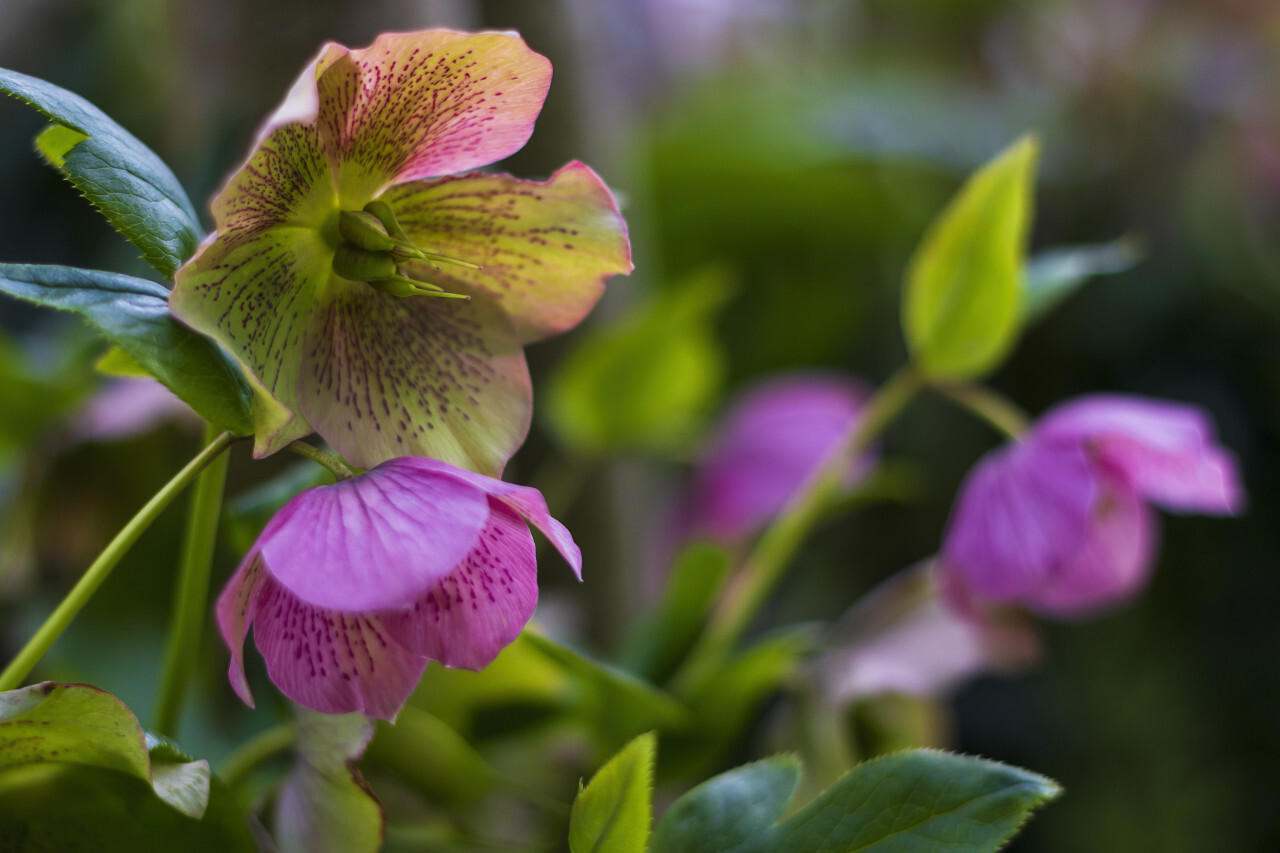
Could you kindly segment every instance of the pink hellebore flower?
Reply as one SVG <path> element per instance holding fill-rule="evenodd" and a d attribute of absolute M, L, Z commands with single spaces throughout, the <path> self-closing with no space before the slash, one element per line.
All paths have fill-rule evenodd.
<path fill-rule="evenodd" d="M 264 456 L 315 430 L 348 461 L 365 468 L 400 455 L 428 455 L 497 476 L 530 425 L 531 391 L 522 346 L 573 327 L 594 305 L 608 276 L 632 269 L 626 228 L 608 188 L 586 165 L 571 162 L 545 182 L 521 181 L 505 175 L 464 172 L 509 156 L 526 144 L 549 87 L 551 65 L 514 34 L 431 31 L 382 35 L 363 51 L 327 43 L 259 134 L 257 149 L 211 204 L 217 231 L 177 273 L 170 305 L 175 316 L 224 345 L 247 370 L 255 389 L 256 455 Z"/>
<path fill-rule="evenodd" d="M 550 516 L 540 493 L 422 457 L 401 457 L 348 480 L 308 490 L 291 500 L 272 518 L 218 600 L 217 613 L 222 634 L 232 651 L 230 682 L 243 701 L 253 705 L 243 667 L 243 643 L 251 623 L 273 683 L 296 704 L 327 713 L 357 712 L 392 720 L 414 688 L 430 659 L 455 668 L 481 669 L 521 632 L 537 602 L 535 549 L 526 521 L 543 531 L 580 577 L 581 556 L 568 531 Z"/>
<path fill-rule="evenodd" d="M 990 452 L 968 476 L 957 499 L 942 548 L 946 585 L 960 597 L 1021 604 L 1042 613 L 1065 617 L 1085 614 L 1135 595 L 1145 582 L 1154 559 L 1157 520 L 1146 501 L 1173 511 L 1228 515 L 1240 512 L 1244 499 L 1233 458 L 1214 442 L 1212 426 L 1204 413 L 1193 407 L 1127 396 L 1095 395 L 1062 404 L 1043 416 L 1020 441 Z"/>
<path fill-rule="evenodd" d="M 690 523 L 693 533 L 731 542 L 754 531 L 780 512 L 818 470 L 854 426 L 868 392 L 860 382 L 832 375 L 790 374 L 764 380 L 740 395 L 714 436 L 695 475 Z M 855 461 L 847 474 L 846 485 L 851 487 L 869 466 L 866 456 Z"/>

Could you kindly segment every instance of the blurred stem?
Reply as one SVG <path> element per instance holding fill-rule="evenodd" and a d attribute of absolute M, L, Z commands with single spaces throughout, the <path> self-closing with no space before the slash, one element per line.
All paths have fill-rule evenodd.
<path fill-rule="evenodd" d="M 295 742 L 297 733 L 295 724 L 291 722 L 278 725 L 261 732 L 235 749 L 222 763 L 219 769 L 218 776 L 233 790 L 245 780 L 252 771 L 265 761 L 292 747 Z"/>
<path fill-rule="evenodd" d="M 1029 417 L 1019 407 L 1006 397 L 985 386 L 962 383 L 935 383 L 931 387 L 940 394 L 972 412 L 1009 438 L 1015 440 L 1021 437 L 1028 427 Z"/>
<path fill-rule="evenodd" d="M 772 591 L 790 560 L 831 504 L 841 493 L 843 476 L 851 460 L 864 450 L 904 408 L 922 387 L 922 379 L 909 365 L 894 374 L 868 401 L 855 428 L 828 458 L 819 472 L 764 532 L 720 600 L 707 628 L 674 678 L 673 687 L 678 694 L 686 694 L 703 680 L 733 647 L 754 618 L 759 608 Z"/>
<path fill-rule="evenodd" d="M 229 458 L 222 454 L 199 475 L 188 511 L 178 582 L 166 653 L 153 720 L 154 730 L 164 735 L 175 737 L 191 675 L 195 668 L 209 595 L 209 582 Z M 205 442 L 216 440 L 217 429 L 211 424 L 205 424 Z"/>
<path fill-rule="evenodd" d="M 211 462 L 215 459 L 235 440 L 230 432 L 220 434 L 157 493 L 125 526 L 108 545 L 31 639 L 0 675 L 0 691 L 16 689 L 107 578 L 114 567 L 141 535 L 182 490 Z"/>
<path fill-rule="evenodd" d="M 288 450 L 313 461 L 330 471 L 339 482 L 356 476 L 356 472 L 336 456 L 302 441 L 294 441 L 284 447 Z"/>

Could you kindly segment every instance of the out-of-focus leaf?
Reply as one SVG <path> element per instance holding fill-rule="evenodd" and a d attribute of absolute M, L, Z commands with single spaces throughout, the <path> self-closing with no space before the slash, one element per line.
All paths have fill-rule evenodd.
<path fill-rule="evenodd" d="M 885 853 L 926 849 L 954 853 L 991 853 L 1012 837 L 1034 809 L 1059 796 L 1061 788 L 1051 780 L 1028 771 L 990 761 L 929 750 L 912 750 L 861 763 L 790 819 L 774 829 L 758 849 L 770 853 Z"/>
<path fill-rule="evenodd" d="M 168 290 L 156 283 L 119 274 L 66 267 L 13 264 L 0 264 L 0 292 L 43 306 L 78 313 L 207 420 L 242 436 L 253 433 L 249 386 L 240 370 L 215 344 L 180 324 L 168 311 Z"/>
<path fill-rule="evenodd" d="M 475 799 L 491 790 L 497 778 L 496 772 L 457 731 L 429 713 L 412 706 L 405 706 L 393 725 L 381 721 L 364 757 L 365 766 L 378 765 L 394 772 L 416 789 L 438 800 L 446 802 L 462 802 Z"/>
<path fill-rule="evenodd" d="M 123 349 L 118 346 L 112 346 L 95 363 L 94 367 L 96 371 L 105 375 L 124 378 L 145 377 L 150 378 L 151 374 Z"/>
<path fill-rule="evenodd" d="M 126 238 L 141 250 L 143 259 L 168 278 L 195 251 L 202 233 L 196 212 L 172 171 L 158 156 L 91 103 L 77 95 L 45 81 L 9 70 L 0 69 L 0 91 L 26 102 L 55 123 L 37 138 L 37 150 Z"/>
<path fill-rule="evenodd" d="M 1022 283 L 1024 323 L 1028 324 L 1043 318 L 1092 277 L 1128 271 L 1143 258 L 1143 249 L 1140 241 L 1128 236 L 1107 243 L 1051 249 L 1036 254 L 1026 264 Z"/>
<path fill-rule="evenodd" d="M 718 394 L 723 374 L 722 358 L 712 334 L 711 321 L 729 293 L 724 276 L 710 271 L 663 295 L 646 308 L 629 314 L 621 324 L 599 330 L 581 341 L 552 380 L 547 404 L 548 421 L 564 443 L 591 454 L 630 448 L 662 452 L 680 448 L 693 438 Z"/>
<path fill-rule="evenodd" d="M 902 318 L 904 333 L 915 364 L 931 378 L 962 379 L 982 375 L 997 366 L 1015 340 L 1020 324 L 1020 281 L 1032 208 L 1037 145 L 1033 137 L 1023 137 L 972 176 L 932 224 L 908 264 L 904 288 Z"/>
<path fill-rule="evenodd" d="M 528 629 L 523 634 L 529 644 L 547 658 L 562 667 L 574 686 L 572 701 L 574 711 L 588 720 L 590 731 L 611 749 L 647 729 L 678 729 L 688 722 L 688 711 L 672 697 L 658 688 L 620 669 L 592 659 Z"/>
<path fill-rule="evenodd" d="M 645 853 L 650 832 L 654 763 L 657 737 L 648 732 L 631 741 L 599 770 L 588 785 L 580 788 L 570 816 L 569 843 L 571 853 Z"/>
<path fill-rule="evenodd" d="M 231 809 L 225 788 L 214 783 L 205 760 L 194 761 L 173 746 L 145 736 L 134 715 L 115 697 L 89 685 L 46 683 L 0 694 L 0 849 L 60 850 L 69 849 L 164 851 L 245 851 L 254 849 L 244 817 Z"/>
<path fill-rule="evenodd" d="M 656 611 L 639 623 L 628 639 L 619 659 L 620 665 L 655 683 L 662 683 L 671 675 L 702 629 L 710 607 L 722 588 L 730 567 L 730 557 L 725 549 L 712 543 L 693 543 L 682 551 L 676 560 L 662 600 Z"/>
<path fill-rule="evenodd" d="M 246 554 L 269 520 L 292 498 L 306 489 L 333 483 L 336 478 L 324 467 L 303 459 L 229 502 L 224 513 L 224 532 L 232 549 L 239 554 Z"/>
<path fill-rule="evenodd" d="M 684 794 L 668 808 L 654 830 L 651 853 L 703 853 L 714 850 L 718 853 L 752 853 L 761 849 L 760 845 L 784 810 L 796 787 L 800 773 L 800 764 L 794 756 L 780 755 L 739 767 L 708 780 Z"/>
<path fill-rule="evenodd" d="M 275 837 L 281 853 L 376 853 L 384 839 L 385 819 L 382 807 L 354 765 L 374 733 L 374 721 L 360 714 L 332 715 L 313 712 L 299 708 L 295 766 L 281 789 L 277 808 Z"/>

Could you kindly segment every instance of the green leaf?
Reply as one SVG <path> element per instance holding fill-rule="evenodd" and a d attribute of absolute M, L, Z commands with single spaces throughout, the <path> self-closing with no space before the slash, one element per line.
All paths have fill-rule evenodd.
<path fill-rule="evenodd" d="M 717 397 L 723 376 L 723 360 L 712 333 L 711 322 L 730 291 L 722 273 L 706 273 L 658 298 L 645 309 L 630 312 L 624 322 L 586 337 L 566 359 L 551 382 L 546 409 L 550 425 L 565 444 L 585 452 L 600 453 L 624 449 L 664 452 L 681 448 L 694 437 Z"/>
<path fill-rule="evenodd" d="M 654 762 L 656 749 L 656 738 L 651 732 L 635 738 L 605 764 L 585 787 L 581 787 L 570 814 L 569 845 L 571 853 L 644 853 L 650 832 Z"/>
<path fill-rule="evenodd" d="M 295 766 L 281 789 L 277 806 L 275 837 L 281 853 L 373 853 L 381 848 L 385 830 L 385 818 L 381 805 L 361 776 L 354 763 L 363 752 L 374 732 L 374 721 L 359 714 L 330 715 L 299 708 Z"/>
<path fill-rule="evenodd" d="M 253 433 L 249 386 L 239 369 L 215 344 L 180 324 L 168 311 L 168 290 L 156 283 L 114 273 L 55 266 L 0 264 L 0 292 L 35 304 L 78 313 L 207 420 L 240 436 Z"/>
<path fill-rule="evenodd" d="M 713 543 L 692 543 L 678 555 L 662 600 L 656 611 L 637 624 L 627 639 L 619 660 L 622 666 L 655 683 L 662 683 L 672 674 L 702 630 L 710 608 L 722 588 L 730 567 L 731 557 L 725 549 Z"/>
<path fill-rule="evenodd" d="M 166 738 L 147 732 L 146 736 L 153 786 L 159 796 L 186 815 L 199 819 L 203 817 L 210 798 L 212 775 L 206 760 L 194 760 Z"/>
<path fill-rule="evenodd" d="M 1025 324 L 1040 320 L 1092 277 L 1123 272 L 1129 270 L 1142 259 L 1144 252 L 1140 241 L 1131 237 L 1123 237 L 1112 242 L 1047 250 L 1032 257 L 1025 267 L 1022 286 Z"/>
<path fill-rule="evenodd" d="M 401 711 L 394 724 L 380 722 L 364 758 L 365 765 L 375 764 L 394 772 L 410 785 L 436 800 L 446 802 L 463 802 L 476 799 L 491 790 L 498 778 L 497 773 L 456 730 L 426 711 L 407 705 Z"/>
<path fill-rule="evenodd" d="M 145 369 L 131 356 L 118 346 L 112 346 L 94 363 L 94 370 L 104 375 L 125 378 L 151 378 L 152 374 Z"/>
<path fill-rule="evenodd" d="M 769 833 L 761 853 L 892 853 L 925 850 L 953 853 L 991 853 L 1011 838 L 1033 810 L 1058 796 L 1061 788 L 1051 780 L 1028 771 L 990 761 L 929 750 L 911 750 L 860 764 L 806 807 Z"/>
<path fill-rule="evenodd" d="M 913 361 L 928 377 L 940 379 L 974 378 L 996 368 L 1015 340 L 1020 324 L 1020 280 L 1032 209 L 1037 142 L 1031 136 L 1023 137 L 972 176 L 935 220 L 908 264 L 903 301 L 903 329 Z"/>
<path fill-rule="evenodd" d="M 84 195 L 126 239 L 142 250 L 142 257 L 167 278 L 194 252 L 203 233 L 194 208 L 172 171 L 158 156 L 87 100 L 48 82 L 13 71 L 0 68 L 0 91 L 26 102 L 55 123 L 37 137 L 36 149 Z"/>
<path fill-rule="evenodd" d="M 756 853 L 767 838 L 795 790 L 800 774 L 800 763 L 794 756 L 780 755 L 733 769 L 697 786 L 676 800 L 663 815 L 655 828 L 651 849 L 652 853 L 703 853 L 714 850 L 718 853 Z"/>

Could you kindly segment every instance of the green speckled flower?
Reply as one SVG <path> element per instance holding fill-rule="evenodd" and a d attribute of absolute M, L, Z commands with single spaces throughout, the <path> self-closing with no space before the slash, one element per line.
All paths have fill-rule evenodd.
<path fill-rule="evenodd" d="M 460 174 L 508 156 L 526 143 L 549 86 L 551 65 L 514 34 L 434 31 L 383 35 L 365 50 L 326 45 L 261 132 L 256 150 L 212 203 L 217 231 L 178 272 L 170 303 L 175 316 L 221 343 L 246 367 L 256 388 L 256 456 L 267 455 L 314 430 L 351 463 L 365 468 L 401 455 L 425 455 L 496 476 L 527 434 L 532 397 L 522 346 L 574 326 L 592 308 L 608 276 L 631 271 L 627 230 L 609 190 L 587 166 L 573 162 L 542 183 L 477 172 Z"/>

